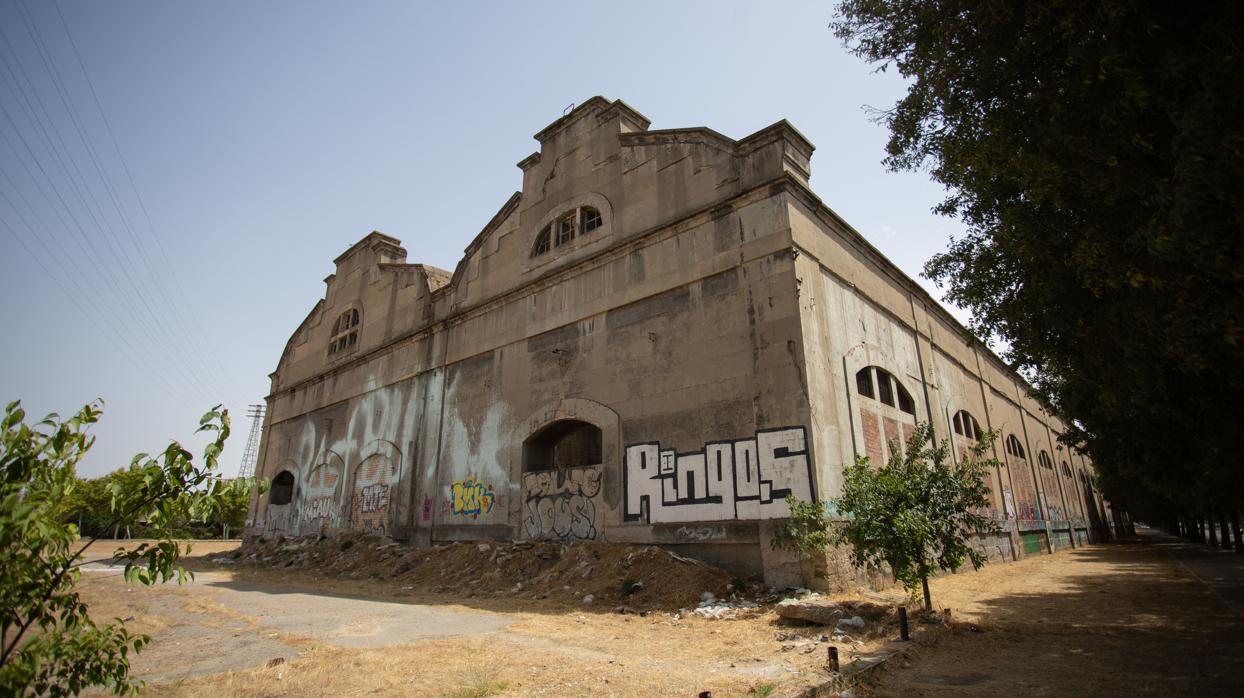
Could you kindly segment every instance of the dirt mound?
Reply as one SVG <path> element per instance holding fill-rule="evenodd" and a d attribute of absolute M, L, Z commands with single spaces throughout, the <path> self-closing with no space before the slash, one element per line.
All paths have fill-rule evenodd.
<path fill-rule="evenodd" d="M 700 603 L 706 591 L 719 598 L 735 593 L 729 573 L 701 561 L 683 557 L 658 547 L 600 543 L 568 545 L 552 542 L 467 542 L 417 548 L 371 538 L 342 536 L 337 538 L 260 540 L 247 543 L 227 558 L 212 558 L 217 563 L 258 565 L 304 571 L 315 576 L 392 581 L 419 591 L 475 596 L 510 596 L 518 598 L 545 599 L 608 607 L 625 606 L 638 610 L 690 608 Z"/>

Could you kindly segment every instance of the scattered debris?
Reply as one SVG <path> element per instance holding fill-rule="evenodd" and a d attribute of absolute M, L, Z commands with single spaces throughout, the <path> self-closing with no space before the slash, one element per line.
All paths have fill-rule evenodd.
<path fill-rule="evenodd" d="M 726 601 L 718 601 L 710 594 L 706 592 L 703 600 L 698 607 L 690 611 L 691 614 L 701 617 L 720 620 L 725 619 L 733 619 L 739 617 L 741 611 L 760 608 L 759 604 L 748 600 Z"/>
<path fill-rule="evenodd" d="M 808 596 L 804 598 L 791 598 L 785 599 L 778 603 L 775 609 L 779 616 L 791 620 L 796 620 L 821 625 L 831 625 L 836 623 L 844 614 L 843 610 L 834 602 L 817 596 Z"/>
<path fill-rule="evenodd" d="M 865 627 L 866 623 L 863 618 L 857 615 L 850 618 L 842 618 L 837 621 L 837 625 L 840 626 L 846 625 L 861 630 Z"/>
<path fill-rule="evenodd" d="M 572 545 L 546 541 L 448 543 L 419 549 L 373 537 L 354 534 L 345 534 L 330 538 L 257 539 L 242 545 L 235 559 L 207 558 L 210 563 L 282 568 L 314 576 L 385 581 L 417 593 L 459 593 L 466 589 L 477 595 L 510 596 L 535 600 L 592 596 L 592 603 L 626 604 L 638 610 L 692 608 L 711 597 L 716 605 L 725 595 L 733 577 L 721 569 L 658 547 L 588 542 Z"/>

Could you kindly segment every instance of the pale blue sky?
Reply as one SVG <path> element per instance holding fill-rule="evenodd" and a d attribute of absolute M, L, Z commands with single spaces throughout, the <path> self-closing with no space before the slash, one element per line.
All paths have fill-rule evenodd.
<path fill-rule="evenodd" d="M 70 412 L 96 396 L 108 401 L 96 445 L 80 471 L 93 476 L 127 463 L 132 454 L 189 438 L 201 412 L 222 401 L 234 415 L 235 434 L 222 458 L 227 475 L 236 471 L 248 430 L 246 404 L 261 402 L 284 343 L 323 291 L 334 257 L 373 228 L 401 238 L 412 260 L 453 270 L 468 242 L 522 183 L 516 163 L 538 147 L 531 135 L 592 94 L 623 99 L 652 120 L 652 128 L 707 126 L 737 139 L 786 117 L 815 144 L 812 185 L 817 194 L 911 276 L 961 227 L 929 212 L 943 192 L 923 174 L 889 174 L 880 163 L 887 132 L 871 122 L 864 106 L 888 107 L 902 94 L 903 82 L 893 73 L 879 73 L 845 51 L 827 28 L 833 8 L 824 2 L 435 3 L 393 2 L 186 2 L 58 0 L 75 52 L 53 1 L 0 0 L 0 243 L 0 288 L 6 307 L 0 399 L 21 398 L 29 413 Z"/>

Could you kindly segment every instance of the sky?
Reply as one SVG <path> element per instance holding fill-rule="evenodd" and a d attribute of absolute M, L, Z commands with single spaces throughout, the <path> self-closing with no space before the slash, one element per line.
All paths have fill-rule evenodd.
<path fill-rule="evenodd" d="M 593 94 L 624 101 L 651 119 L 653 129 L 706 126 L 737 140 L 785 117 L 818 147 L 812 159 L 811 189 L 903 270 L 940 296 L 918 273 L 963 226 L 931 212 L 945 192 L 924 173 L 890 173 L 882 163 L 888 132 L 869 115 L 901 99 L 906 85 L 893 70 L 884 73 L 849 54 L 828 28 L 833 7 L 827 2 L 432 3 L 400 2 L 193 2 L 133 0 L 0 0 L 0 289 L 7 311 L 0 360 L 0 401 L 20 399 L 29 416 L 72 413 L 94 398 L 106 401 L 95 444 L 78 471 L 93 477 L 128 464 L 135 453 L 160 451 L 174 438 L 201 454 L 198 418 L 216 403 L 229 408 L 234 430 L 221 459 L 223 474 L 236 474 L 249 432 L 247 404 L 262 403 L 285 342 L 322 294 L 335 257 L 373 229 L 401 238 L 411 261 L 453 270 L 469 242 L 522 183 L 516 163 L 539 148 L 532 135 Z"/>

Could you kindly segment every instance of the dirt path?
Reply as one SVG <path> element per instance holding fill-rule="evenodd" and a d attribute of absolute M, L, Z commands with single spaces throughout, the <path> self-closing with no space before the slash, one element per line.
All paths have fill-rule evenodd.
<path fill-rule="evenodd" d="M 1184 542 L 1160 533 L 1142 530 L 1138 540 L 1085 548 L 935 580 L 932 586 L 935 606 L 952 608 L 957 628 L 889 665 L 863 694 L 889 696 L 1091 695 L 1096 696 L 1171 695 L 1240 695 L 1244 665 L 1244 560 L 1241 556 Z"/>
<path fill-rule="evenodd" d="M 469 584 L 438 594 L 418 590 L 401 579 L 351 579 L 348 574 L 325 577 L 284 567 L 207 564 L 198 559 L 195 581 L 186 585 L 130 586 L 102 559 L 87 566 L 80 589 L 96 617 L 128 617 L 131 630 L 150 634 L 154 640 L 133 662 L 133 676 L 148 682 L 146 695 L 281 696 L 398 695 L 434 696 L 657 695 L 680 696 L 712 689 L 714 696 L 742 696 L 821 683 L 829 677 L 823 666 L 828 628 L 790 625 L 768 608 L 741 609 L 733 620 L 710 619 L 683 611 L 617 612 L 612 604 L 587 604 L 569 588 L 544 600 L 477 592 Z M 227 546 L 207 550 L 208 556 L 231 553 Z M 854 657 L 852 648 L 845 648 L 844 662 Z"/>

